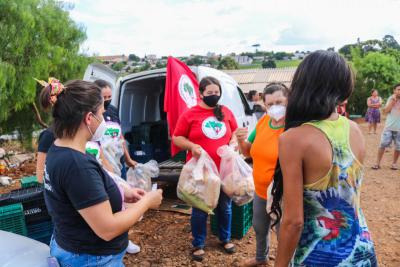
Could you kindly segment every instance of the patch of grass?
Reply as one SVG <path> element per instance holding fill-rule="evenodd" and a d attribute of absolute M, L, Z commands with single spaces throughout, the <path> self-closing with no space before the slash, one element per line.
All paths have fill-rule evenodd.
<path fill-rule="evenodd" d="M 277 60 L 279 61 L 275 61 L 277 66 L 277 68 L 293 67 L 297 67 L 300 64 L 301 60 Z"/>

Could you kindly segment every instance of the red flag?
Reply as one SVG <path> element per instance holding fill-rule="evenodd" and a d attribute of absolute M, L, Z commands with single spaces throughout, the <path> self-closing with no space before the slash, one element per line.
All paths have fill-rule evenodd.
<path fill-rule="evenodd" d="M 184 63 L 173 57 L 168 57 L 167 70 L 164 103 L 164 111 L 167 112 L 167 119 L 171 138 L 173 135 L 176 124 L 181 114 L 192 107 L 197 105 L 199 99 L 198 84 L 196 77 L 189 67 Z M 172 143 L 171 144 L 171 151 L 172 157 L 181 150 Z"/>

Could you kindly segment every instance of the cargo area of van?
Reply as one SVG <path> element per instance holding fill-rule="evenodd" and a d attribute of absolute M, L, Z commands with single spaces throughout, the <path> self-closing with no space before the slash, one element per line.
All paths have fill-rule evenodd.
<path fill-rule="evenodd" d="M 129 80 L 122 84 L 119 98 L 120 116 L 122 130 L 125 138 L 129 145 L 129 151 L 132 158 L 139 163 L 145 163 L 152 159 L 156 160 L 159 164 L 160 172 L 159 180 L 177 181 L 181 169 L 185 158 L 185 152 L 183 151 L 172 158 L 170 152 L 171 138 L 169 134 L 167 119 L 167 115 L 164 111 L 164 101 L 165 83 L 166 79 L 165 75 L 157 75 L 150 77 L 144 77 L 140 79 Z"/>

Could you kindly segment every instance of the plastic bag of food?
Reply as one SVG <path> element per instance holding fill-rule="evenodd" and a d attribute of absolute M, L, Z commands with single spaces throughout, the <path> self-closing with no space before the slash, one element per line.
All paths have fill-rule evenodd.
<path fill-rule="evenodd" d="M 127 182 L 133 187 L 142 189 L 146 191 L 147 192 L 151 191 L 152 187 L 151 177 L 152 178 L 156 178 L 159 174 L 159 169 L 157 161 L 153 160 L 150 161 L 144 164 L 140 164 L 140 163 L 135 166 L 135 168 L 129 168 L 128 172 L 127 173 Z"/>
<path fill-rule="evenodd" d="M 209 214 L 213 214 L 213 209 L 217 207 L 220 193 L 221 183 L 220 179 L 218 175 L 218 170 L 214 162 L 204 150 L 203 150 L 199 159 L 191 158 L 184 166 L 181 172 L 177 188 L 177 194 L 180 199 L 193 206 Z"/>
<path fill-rule="evenodd" d="M 123 146 L 124 144 L 124 140 L 122 139 L 118 139 L 106 138 L 101 141 L 101 145 L 103 152 L 104 156 L 107 160 L 112 166 L 113 170 L 113 173 L 118 174 L 116 175 L 121 176 L 121 168 L 122 170 L 121 157 L 123 156 L 124 152 Z"/>
<path fill-rule="evenodd" d="M 220 170 L 221 184 L 223 192 L 228 196 L 239 206 L 246 204 L 252 201 L 254 196 L 255 189 L 252 172 L 252 169 L 236 151 L 231 147 L 226 145 L 221 147 L 216 151 L 221 158 Z"/>

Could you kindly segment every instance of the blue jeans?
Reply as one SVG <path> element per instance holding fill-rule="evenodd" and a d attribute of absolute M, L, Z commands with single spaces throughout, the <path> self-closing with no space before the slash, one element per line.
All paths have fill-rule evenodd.
<path fill-rule="evenodd" d="M 52 236 L 50 244 L 50 252 L 51 256 L 57 259 L 61 267 L 96 267 L 124 267 L 123 258 L 125 254 L 125 249 L 122 253 L 115 255 L 105 255 L 101 256 L 86 254 L 79 254 L 70 252 L 63 249 L 57 244 L 53 236 Z"/>
<path fill-rule="evenodd" d="M 228 242 L 231 237 L 231 230 L 232 208 L 232 201 L 226 194 L 221 191 L 219 199 L 217 208 L 215 210 L 218 221 L 219 238 L 221 242 Z M 193 239 L 192 243 L 193 247 L 198 248 L 204 248 L 207 231 L 207 222 L 208 214 L 203 211 L 193 207 L 191 218 L 191 228 Z"/>

